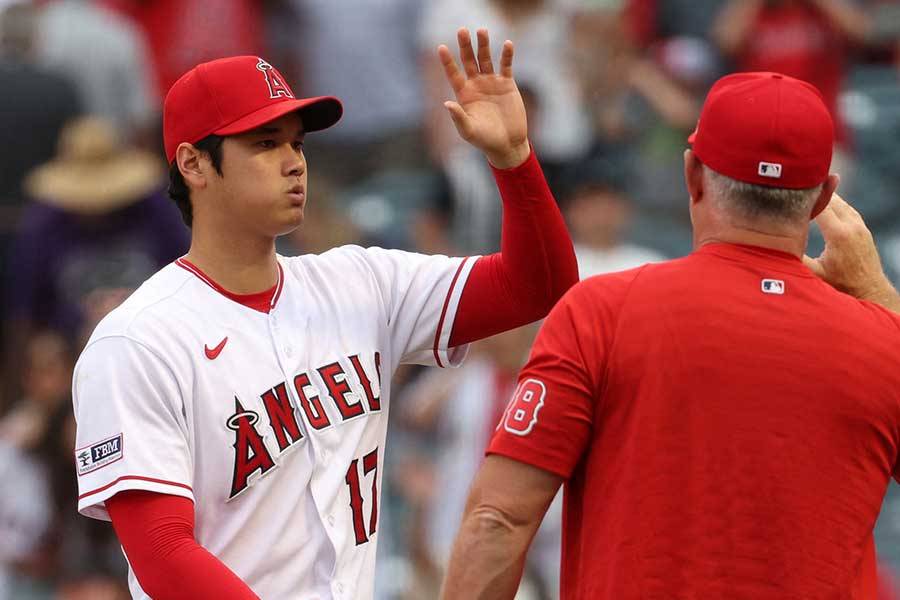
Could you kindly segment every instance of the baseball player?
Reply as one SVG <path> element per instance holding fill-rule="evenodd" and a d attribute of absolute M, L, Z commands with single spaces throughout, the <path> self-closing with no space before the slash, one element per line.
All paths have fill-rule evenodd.
<path fill-rule="evenodd" d="M 495 72 L 486 29 L 478 32 L 477 58 L 468 31 L 459 30 L 462 71 L 445 45 L 437 50 L 457 99 L 445 104 L 462 137 L 485 152 L 505 202 L 501 252 L 491 256 L 454 258 L 351 246 L 289 259 L 275 253 L 274 240 L 301 225 L 307 200 L 305 134 L 332 126 L 341 116 L 341 104 L 333 97 L 298 99 L 276 68 L 258 57 L 235 57 L 201 64 L 179 79 L 167 94 L 164 110 L 165 147 L 172 170 L 171 192 L 193 234 L 188 254 L 159 271 L 98 325 L 75 367 L 73 397 L 78 427 L 76 456 L 81 514 L 112 521 L 130 565 L 129 582 L 134 599 L 371 599 L 392 375 L 401 362 L 454 367 L 464 359 L 467 343 L 541 318 L 578 276 L 569 235 L 528 143 L 525 112 L 512 75 L 513 45 L 506 41 Z"/>
<path fill-rule="evenodd" d="M 774 73 L 742 73 L 723 77 L 710 90 L 684 163 L 696 249 L 687 257 L 581 281 L 562 298 L 544 322 L 470 494 L 444 585 L 444 599 L 513 598 L 529 540 L 561 483 L 565 483 L 561 594 L 564 600 L 661 598 L 814 599 L 877 597 L 873 527 L 891 476 L 900 477 L 900 315 L 840 293 L 816 277 L 802 261 L 810 220 L 826 208 L 839 179 L 829 173 L 834 133 L 831 117 L 818 91 L 807 83 Z"/>

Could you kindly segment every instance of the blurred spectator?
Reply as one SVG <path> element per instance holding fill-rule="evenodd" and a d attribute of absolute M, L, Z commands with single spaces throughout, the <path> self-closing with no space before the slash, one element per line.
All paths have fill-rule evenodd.
<path fill-rule="evenodd" d="M 56 159 L 32 171 L 25 185 L 34 200 L 27 205 L 11 246 L 7 311 L 5 318 L 8 348 L 15 349 L 36 329 L 54 327 L 75 343 L 106 313 L 128 295 L 141 281 L 187 250 L 187 232 L 174 206 L 160 191 L 165 184 L 165 168 L 154 155 L 119 145 L 112 124 L 94 117 L 77 120 L 63 130 Z M 18 352 L 9 351 L 8 364 L 15 374 Z"/>
<path fill-rule="evenodd" d="M 94 576 L 71 582 L 63 585 L 56 596 L 56 600 L 130 600 L 132 597 L 127 588 L 120 580 L 99 576 Z"/>
<path fill-rule="evenodd" d="M 53 491 L 53 468 L 45 458 L 49 454 L 47 446 L 56 446 L 51 439 L 55 432 L 51 424 L 55 414 L 69 410 L 69 395 L 72 367 L 71 357 L 63 340 L 53 333 L 45 332 L 27 341 L 23 348 L 22 388 L 27 392 L 0 422 L 0 477 L 7 482 L 15 482 L 15 493 L 10 493 L 10 488 L 0 495 L 0 524 L 4 533 L 0 538 L 0 579 L 6 579 L 6 594 L 0 584 L 0 600 L 50 598 L 56 568 L 52 544 L 56 514 Z"/>
<path fill-rule="evenodd" d="M 3 533 L 0 537 L 0 579 L 6 578 L 6 596 L 0 583 L 0 600 L 56 600 L 60 598 L 123 599 L 125 564 L 111 528 L 79 519 L 74 509 L 77 491 L 72 451 L 74 444 L 74 420 L 71 411 L 70 388 L 73 363 L 71 348 L 59 334 L 44 331 L 26 340 L 23 346 L 22 397 L 0 421 L 0 475 L 8 482 L 15 482 L 15 493 L 0 493 L 0 523 Z"/>
<path fill-rule="evenodd" d="M 738 71 L 775 71 L 809 82 L 820 90 L 835 122 L 837 142 L 841 145 L 849 144 L 848 134 L 838 107 L 838 97 L 847 70 L 850 45 L 865 42 L 872 26 L 867 12 L 851 0 L 731 0 L 719 13 L 712 31 L 713 37 L 724 53 L 730 57 Z"/>
<path fill-rule="evenodd" d="M 41 63 L 68 78 L 79 90 L 86 112 L 106 117 L 112 121 L 124 139 L 144 138 L 153 124 L 157 113 L 152 98 L 153 81 L 143 38 L 140 31 L 123 18 L 86 0 L 59 0 L 45 5 L 40 14 L 36 49 Z"/>
<path fill-rule="evenodd" d="M 411 555 L 419 560 L 413 598 L 437 598 L 437 588 L 448 560 L 454 536 L 463 512 L 469 486 L 483 459 L 485 449 L 515 390 L 518 370 L 525 360 L 536 330 L 535 324 L 488 338 L 475 344 L 465 364 L 457 373 L 435 370 L 428 370 L 408 388 L 401 399 L 403 419 L 409 427 L 427 433 L 429 452 L 434 455 L 430 464 L 412 453 L 407 456 L 403 470 L 405 476 L 397 482 L 413 505 L 412 521 L 420 521 L 419 526 L 412 528 Z M 557 598 L 560 551 L 560 524 L 561 512 L 551 509 L 546 522 L 537 535 L 519 597 Z"/>
<path fill-rule="evenodd" d="M 51 417 L 62 409 L 68 409 L 70 401 L 70 386 L 73 364 L 67 343 L 60 335 L 51 331 L 42 331 L 30 337 L 23 348 L 23 368 L 21 375 L 23 396 L 0 421 L 0 440 L 16 448 L 33 449 L 39 447 L 39 441 L 45 438 Z"/>
<path fill-rule="evenodd" d="M 299 27 L 294 36 L 295 63 L 299 65 L 298 79 L 303 96 L 335 95 L 342 100 L 345 110 L 342 120 L 331 130 L 327 138 L 311 140 L 308 149 L 308 158 L 317 171 L 322 171 L 337 184 L 357 183 L 384 168 L 407 169 L 428 166 L 422 131 L 424 109 L 421 83 L 416 54 L 416 37 L 422 0 L 340 0 L 292 0 L 299 19 Z M 431 55 L 431 61 L 437 63 L 436 57 Z"/>
<path fill-rule="evenodd" d="M 180 76 L 199 63 L 222 57 L 248 54 L 259 55 L 264 53 L 263 9 L 272 0 L 97 0 L 101 4 L 130 18 L 143 32 L 150 50 L 156 84 L 156 94 L 146 94 L 158 108 L 171 86 Z"/>
<path fill-rule="evenodd" d="M 677 37 L 691 37 L 697 39 L 705 38 L 713 25 L 716 16 L 727 0 L 624 0 L 624 9 L 626 29 L 634 42 L 638 47 L 646 48 L 660 41 Z"/>
<path fill-rule="evenodd" d="M 0 495 L 0 594 L 0 600 L 24 600 L 40 593 L 42 598 L 49 598 L 51 589 L 48 580 L 53 573 L 46 560 L 46 541 L 52 522 L 53 510 L 48 471 L 44 465 L 28 451 L 12 444 L 0 436 L 0 475 L 7 484 L 14 485 L 15 494 L 9 486 Z"/>
<path fill-rule="evenodd" d="M 624 188 L 624 178 L 616 175 L 616 171 L 600 161 L 584 162 L 574 168 L 568 183 L 564 212 L 574 245 L 581 279 L 595 275 L 629 269 L 651 262 L 663 261 L 667 258 L 658 251 L 625 241 L 631 224 L 633 207 Z"/>
<path fill-rule="evenodd" d="M 573 39 L 582 86 L 592 109 L 595 137 L 590 157 L 609 163 L 607 170 L 627 170 L 638 175 L 627 181 L 627 191 L 644 212 L 657 214 L 664 219 L 683 220 L 683 194 L 672 182 L 681 180 L 683 167 L 680 157 L 688 135 L 695 127 L 702 101 L 710 82 L 720 74 L 721 67 L 714 50 L 708 43 L 698 38 L 680 37 L 659 41 L 645 51 L 634 49 L 625 37 L 619 13 L 593 10 L 579 15 Z"/>
<path fill-rule="evenodd" d="M 35 8 L 28 3 L 13 2 L 0 12 L 0 88 L 3 92 L 0 96 L 0 210 L 20 204 L 22 197 L 21 182 L 25 172 L 52 156 L 56 140 L 63 124 L 80 112 L 80 103 L 75 88 L 67 79 L 36 64 L 34 43 L 36 22 Z M 0 214 L 4 229 L 15 220 L 15 213 L 5 211 Z"/>
<path fill-rule="evenodd" d="M 900 588 L 898 588 L 896 576 L 894 570 L 884 563 L 879 562 L 878 567 L 878 585 L 877 600 L 900 600 Z"/>

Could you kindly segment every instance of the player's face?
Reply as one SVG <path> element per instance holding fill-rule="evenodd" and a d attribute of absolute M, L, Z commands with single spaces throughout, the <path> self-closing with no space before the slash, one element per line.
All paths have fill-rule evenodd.
<path fill-rule="evenodd" d="M 222 177 L 217 183 L 216 197 L 222 211 L 227 211 L 229 219 L 262 236 L 276 237 L 294 230 L 302 223 L 307 195 L 307 164 L 303 153 L 304 129 L 300 116 L 289 114 L 248 132 L 225 138 L 222 148 Z"/>

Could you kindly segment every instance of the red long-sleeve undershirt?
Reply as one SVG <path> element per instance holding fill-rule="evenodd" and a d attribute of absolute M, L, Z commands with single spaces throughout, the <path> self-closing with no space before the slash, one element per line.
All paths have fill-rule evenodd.
<path fill-rule="evenodd" d="M 482 257 L 473 265 L 461 297 L 450 338 L 450 347 L 481 339 L 543 318 L 557 301 L 578 279 L 577 265 L 571 240 L 562 217 L 547 185 L 536 156 L 533 151 L 524 164 L 509 170 L 493 170 L 503 203 L 503 215 L 500 253 Z M 237 600 L 259 600 L 252 590 L 223 563 L 196 542 L 194 535 L 194 505 L 188 498 L 143 491 L 125 491 L 105 501 L 114 527 L 140 585 L 154 600 L 200 600 L 226 598 Z"/>
<path fill-rule="evenodd" d="M 194 504 L 189 498 L 139 490 L 132 490 L 119 493 L 106 501 L 106 506 L 120 542 L 142 589 L 155 600 L 212 600 L 226 598 L 233 600 L 259 600 L 258 596 L 222 562 L 196 542 L 194 535 Z"/>
<path fill-rule="evenodd" d="M 503 201 L 501 252 L 480 258 L 472 268 L 461 297 L 450 338 L 449 346 L 453 347 L 497 334 L 543 318 L 567 290 L 578 281 L 578 268 L 571 239 L 562 216 L 548 186 L 534 151 L 521 166 L 506 170 L 492 169 Z"/>

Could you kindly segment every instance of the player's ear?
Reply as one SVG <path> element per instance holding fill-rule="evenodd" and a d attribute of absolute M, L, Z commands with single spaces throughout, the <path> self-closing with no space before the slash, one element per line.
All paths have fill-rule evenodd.
<path fill-rule="evenodd" d="M 189 188 L 203 189 L 207 183 L 206 177 L 207 171 L 202 163 L 204 157 L 204 153 L 189 143 L 184 142 L 177 147 L 175 159 L 181 174 Z"/>
<path fill-rule="evenodd" d="M 703 199 L 704 193 L 704 180 L 703 165 L 699 159 L 691 149 L 686 149 L 684 153 L 684 173 L 686 185 L 692 204 L 699 202 Z"/>

